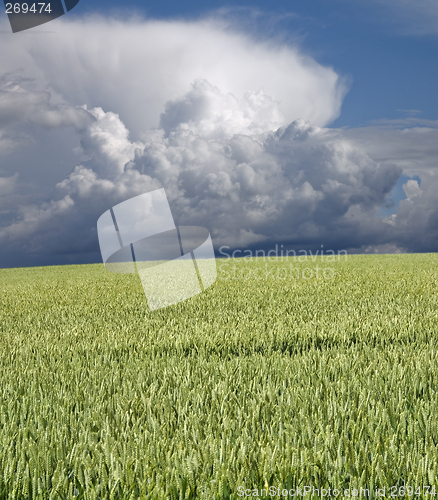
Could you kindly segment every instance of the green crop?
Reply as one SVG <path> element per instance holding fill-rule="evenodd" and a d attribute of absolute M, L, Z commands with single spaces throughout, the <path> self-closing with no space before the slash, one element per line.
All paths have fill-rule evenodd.
<path fill-rule="evenodd" d="M 259 491 L 270 486 L 290 489 L 307 485 L 322 488 L 369 488 L 373 499 L 375 489 L 390 486 L 438 487 L 438 254 L 420 255 L 349 256 L 333 262 L 288 260 L 218 260 L 218 280 L 202 294 L 171 307 L 149 312 L 139 276 L 108 273 L 102 265 L 67 266 L 0 270 L 0 499 L 238 499 L 238 486 Z M 316 265 L 331 271 L 316 277 Z"/>

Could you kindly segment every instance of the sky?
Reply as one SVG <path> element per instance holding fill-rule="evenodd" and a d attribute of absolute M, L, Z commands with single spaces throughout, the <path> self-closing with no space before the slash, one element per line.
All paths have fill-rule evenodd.
<path fill-rule="evenodd" d="M 216 252 L 222 245 L 234 249 L 269 249 L 282 244 L 287 248 L 346 250 L 350 253 L 438 252 L 438 5 L 436 0 L 320 0 L 244 1 L 232 4 L 216 1 L 154 2 L 81 0 L 68 14 L 41 26 L 13 34 L 5 12 L 0 19 L 0 268 L 101 262 L 96 226 L 99 216 L 113 206 L 136 195 L 165 187 L 176 224 L 204 226 L 210 231 Z"/>

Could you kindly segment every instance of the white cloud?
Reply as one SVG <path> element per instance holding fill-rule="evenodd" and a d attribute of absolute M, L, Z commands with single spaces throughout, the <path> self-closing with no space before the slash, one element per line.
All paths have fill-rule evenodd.
<path fill-rule="evenodd" d="M 1 213 L 7 215 L 0 225 L 1 265 L 64 263 L 99 260 L 95 221 L 108 208 L 138 194 L 165 187 L 177 224 L 207 226 L 217 246 L 237 247 L 289 243 L 303 248 L 321 244 L 370 252 L 385 249 L 417 251 L 436 251 L 438 241 L 437 176 L 436 156 L 437 130 L 423 127 L 400 130 L 378 127 L 350 130 L 336 130 L 322 127 L 339 113 L 344 88 L 335 72 L 301 56 L 296 49 L 258 42 L 208 21 L 195 23 L 135 21 L 124 23 L 99 19 L 80 24 L 70 21 L 62 23 L 62 37 L 21 37 L 12 45 L 6 40 L 0 63 L 9 73 L 3 77 L 0 92 Z M 404 186 L 408 199 L 401 202 L 395 217 L 382 221 L 377 213 L 403 171 L 408 175 L 420 175 L 421 186 L 410 181 Z"/>
<path fill-rule="evenodd" d="M 16 124 L 29 123 L 43 127 L 52 128 L 71 125 L 79 129 L 87 126 L 92 120 L 90 115 L 80 108 L 65 104 L 54 106 L 49 103 L 50 97 L 49 92 L 34 91 L 24 88 L 18 81 L 11 81 L 4 78 L 0 83 L 0 127 L 5 127 Z"/>
<path fill-rule="evenodd" d="M 249 91 L 245 93 L 242 99 L 238 99 L 232 94 L 223 94 L 218 88 L 213 86 L 206 80 L 199 79 L 194 82 L 191 90 L 184 96 L 166 103 L 165 112 L 161 115 L 160 124 L 166 134 L 177 127 L 185 129 L 209 139 L 226 136 L 231 137 L 236 134 L 247 133 L 254 135 L 277 129 L 284 123 L 284 118 L 280 110 L 280 103 L 275 101 L 262 91 L 254 92 Z"/>
<path fill-rule="evenodd" d="M 136 149 L 143 145 L 140 143 L 131 142 L 128 138 L 129 132 L 116 113 L 110 112 L 105 113 L 101 108 L 94 108 L 88 112 L 96 119 L 90 126 L 87 134 L 83 134 L 81 144 L 85 153 L 94 156 L 95 164 L 95 169 L 97 173 L 103 172 L 107 176 L 115 175 L 123 173 L 125 164 L 134 158 Z M 100 156 L 96 157 L 95 153 L 96 149 L 100 152 Z"/>
<path fill-rule="evenodd" d="M 379 165 L 338 132 L 313 126 L 301 119 L 279 128 L 273 127 L 278 107 L 266 96 L 249 94 L 241 100 L 223 93 L 204 80 L 195 82 L 192 89 L 183 98 L 168 102 L 160 120 L 165 129 L 152 130 L 143 141 L 132 142 L 125 126 L 115 113 L 97 108 L 86 111 L 94 118 L 85 129 L 77 129 L 87 160 L 56 186 L 52 200 L 39 206 L 31 205 L 20 208 L 16 220 L 0 231 L 0 241 L 12 251 L 24 244 L 34 252 L 44 251 L 49 255 L 60 253 L 91 252 L 96 244 L 95 221 L 109 207 L 135 195 L 165 187 L 177 224 L 206 226 L 211 232 L 216 246 L 225 245 L 232 247 L 261 243 L 319 244 L 327 240 L 346 246 L 380 243 L 388 226 L 376 217 L 377 212 L 399 177 L 402 170 L 394 165 Z"/>
<path fill-rule="evenodd" d="M 57 20 L 57 33 L 36 37 L 3 37 L 0 66 L 6 72 L 16 72 L 23 68 L 26 76 L 35 79 L 41 87 L 49 85 L 66 101 L 78 105 L 86 103 L 90 108 L 99 107 L 117 112 L 134 135 L 157 125 L 165 104 L 170 99 L 176 99 L 186 94 L 194 80 L 205 79 L 225 93 L 232 93 L 236 99 L 242 99 L 249 90 L 257 100 L 257 92 L 262 91 L 278 103 L 286 123 L 301 117 L 319 126 L 326 125 L 338 116 L 346 88 L 342 79 L 330 68 L 324 67 L 301 53 L 299 49 L 279 43 L 258 40 L 232 29 L 223 22 L 208 20 L 194 22 L 143 20 L 120 21 L 95 18 L 84 20 Z"/>
<path fill-rule="evenodd" d="M 422 192 L 421 188 L 416 180 L 408 180 L 402 187 L 409 201 L 416 196 L 421 196 Z"/>

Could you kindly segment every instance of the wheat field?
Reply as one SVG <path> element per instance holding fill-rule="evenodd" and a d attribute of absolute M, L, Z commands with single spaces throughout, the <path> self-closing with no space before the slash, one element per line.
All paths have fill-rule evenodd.
<path fill-rule="evenodd" d="M 217 259 L 218 280 L 203 293 L 177 305 L 149 312 L 139 276 L 108 273 L 102 264 L 37 268 L 0 269 L 0 499 L 239 499 L 271 487 L 289 490 L 306 485 L 321 488 L 368 488 L 373 499 L 377 488 L 414 488 L 411 498 L 431 498 L 438 485 L 438 254 L 353 256 L 333 262 L 253 259 Z M 333 270 L 316 277 L 316 265 Z"/>

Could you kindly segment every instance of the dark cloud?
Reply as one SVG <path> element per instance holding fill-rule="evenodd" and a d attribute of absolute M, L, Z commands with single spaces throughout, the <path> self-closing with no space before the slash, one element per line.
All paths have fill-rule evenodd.
<path fill-rule="evenodd" d="M 359 251 L 435 251 L 437 240 L 436 171 L 429 170 L 428 183 L 409 181 L 403 186 L 408 198 L 401 202 L 396 216 L 381 219 L 378 212 L 402 173 L 402 168 L 388 158 L 380 162 L 374 160 L 344 131 L 316 127 L 301 119 L 277 128 L 278 104 L 267 95 L 248 93 L 242 100 L 224 93 L 204 80 L 198 80 L 185 96 L 168 102 L 161 117 L 162 128 L 152 129 L 142 141 L 131 141 L 127 129 L 117 114 L 97 108 L 91 109 L 51 105 L 47 97 L 34 100 L 26 113 L 47 123 L 44 113 L 48 110 L 58 127 L 73 125 L 79 138 L 85 160 L 55 186 L 51 198 L 47 202 L 16 207 L 15 219 L 0 228 L 3 265 L 16 264 L 17 255 L 22 255 L 22 264 L 84 262 L 99 260 L 96 231 L 96 219 L 111 206 L 138 194 L 165 187 L 177 223 L 183 225 L 200 225 L 210 229 L 216 249 L 225 244 L 229 248 L 268 247 L 281 244 L 302 248 L 317 248 L 322 245 Z M 16 176 L 0 177 L 0 190 L 9 197 L 19 186 Z M 23 92 L 27 103 L 34 97 Z"/>

